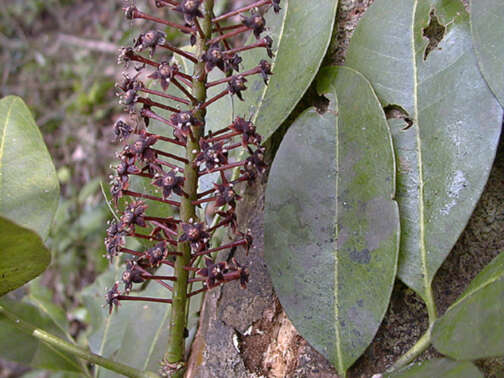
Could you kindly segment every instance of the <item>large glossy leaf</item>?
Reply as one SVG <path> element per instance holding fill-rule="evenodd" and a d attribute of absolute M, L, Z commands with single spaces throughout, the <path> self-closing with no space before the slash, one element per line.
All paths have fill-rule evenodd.
<path fill-rule="evenodd" d="M 362 72 L 370 81 L 383 105 L 399 107 L 405 111 L 404 116 L 413 124 L 409 127 L 400 119 L 390 119 L 396 153 L 398 172 L 397 196 L 401 215 L 401 243 L 398 276 L 410 287 L 420 294 L 432 308 L 431 283 L 436 272 L 450 251 L 467 222 L 484 187 L 494 159 L 500 133 L 502 111 L 479 72 L 472 46 L 468 15 L 459 1 L 427 0 L 423 1 L 409 0 L 400 1 L 376 0 L 361 20 L 350 43 L 346 64 Z M 423 35 L 430 21 L 431 10 L 437 16 L 439 23 L 445 27 L 444 35 L 438 46 L 425 56 L 429 40 Z"/>
<path fill-rule="evenodd" d="M 46 269 L 50 262 L 51 257 L 50 252 L 45 246 L 39 236 L 34 232 L 16 224 L 0 216 L 0 296 L 23 285 L 40 274 Z"/>
<path fill-rule="evenodd" d="M 170 306 L 162 303 L 136 302 L 124 301 L 116 312 L 109 316 L 107 310 L 103 307 L 106 288 L 111 288 L 114 282 L 120 279 L 120 275 L 125 267 L 121 267 L 116 269 L 112 269 L 102 275 L 90 286 L 84 290 L 82 299 L 91 317 L 92 334 L 89 338 L 89 345 L 92 352 L 120 362 L 126 362 L 130 366 L 143 370 L 150 370 L 157 371 L 165 350 L 168 337 Z M 146 289 L 141 291 L 132 291 L 130 295 L 139 295 L 148 297 L 169 298 L 171 294 L 168 290 L 155 282 L 150 282 Z M 102 369 L 97 369 L 96 377 L 115 377 L 115 373 Z M 157 275 L 172 275 L 171 268 L 159 268 Z"/>
<path fill-rule="evenodd" d="M 47 236 L 52 220 L 58 204 L 59 188 L 56 172 L 39 130 L 33 119 L 30 111 L 20 97 L 9 96 L 0 100 L 0 215 L 10 219 L 20 225 L 36 231 L 44 240 Z"/>
<path fill-rule="evenodd" d="M 392 378 L 425 378 L 429 377 L 444 378 L 483 378 L 483 375 L 476 366 L 469 362 L 461 361 L 454 361 L 447 359 L 434 359 L 419 363 L 415 363 L 397 372 L 385 376 Z"/>
<path fill-rule="evenodd" d="M 270 10 L 266 16 L 266 20 L 274 43 L 275 57 L 270 60 L 263 49 L 255 49 L 241 53 L 243 60 L 243 71 L 256 67 L 261 59 L 266 59 L 272 62 L 274 75 L 270 79 L 269 85 L 265 86 L 260 75 L 249 77 L 247 85 L 248 89 L 244 94 L 244 103 L 234 98 L 234 115 L 243 116 L 247 118 L 251 116 L 257 127 L 260 134 L 266 139 L 278 128 L 291 112 L 309 86 L 317 73 L 330 41 L 338 0 L 330 0 L 306 1 L 302 0 L 281 1 L 282 10 L 278 15 Z M 228 104 L 222 103 L 214 107 L 224 107 L 231 120 L 233 114 Z M 251 43 L 256 40 L 251 38 L 247 43 Z"/>
<path fill-rule="evenodd" d="M 45 344 L 32 336 L 23 329 L 19 329 L 17 324 L 0 312 L 0 356 L 8 360 L 14 361 L 37 368 L 60 371 L 64 371 L 83 372 L 83 368 L 79 360 L 73 356 Z M 38 328 L 62 338 L 67 337 L 56 324 L 50 318 L 33 306 L 25 303 L 2 299 L 0 305 L 6 311 L 18 318 L 28 323 L 32 326 Z"/>
<path fill-rule="evenodd" d="M 504 2 L 500 0 L 471 0 L 471 24 L 474 46 L 480 67 L 482 73 L 490 87 L 502 105 L 504 106 L 504 70 L 502 66 L 504 59 L 504 47 L 502 43 L 504 39 L 504 25 L 502 21 L 504 18 Z"/>
<path fill-rule="evenodd" d="M 471 360 L 499 356 L 504 356 L 504 322 L 502 318 L 504 311 L 504 253 L 501 253 L 477 276 L 462 295 L 434 325 L 432 336 L 434 346 L 442 353 L 450 357 L 462 360 Z"/>
<path fill-rule="evenodd" d="M 294 123 L 282 142 L 271 170 L 266 196 L 265 221 L 265 256 L 277 294 L 290 319 L 303 337 L 335 365 L 340 373 L 345 371 L 361 354 L 373 339 L 388 305 L 396 272 L 399 237 L 399 218 L 397 205 L 394 200 L 395 170 L 391 138 L 383 111 L 368 82 L 357 72 L 344 68 L 330 68 L 321 72 L 317 90 L 330 99 L 329 109 L 322 115 L 312 108 L 303 113 Z"/>

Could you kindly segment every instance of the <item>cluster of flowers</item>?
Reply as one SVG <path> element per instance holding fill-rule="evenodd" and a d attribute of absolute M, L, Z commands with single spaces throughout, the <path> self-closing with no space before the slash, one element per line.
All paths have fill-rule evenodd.
<path fill-rule="evenodd" d="M 203 130 L 205 122 L 196 115 L 226 95 L 236 96 L 241 100 L 248 76 L 260 74 L 267 85 L 272 66 L 264 59 L 255 68 L 239 73 L 242 58 L 237 53 L 256 48 L 264 48 L 268 56 L 272 57 L 272 39 L 268 36 L 261 37 L 266 29 L 266 22 L 259 10 L 271 7 L 277 13 L 280 9 L 280 0 L 260 0 L 242 8 L 212 19 L 212 29 L 218 36 L 205 39 L 207 46 L 204 53 L 198 56 L 170 45 L 162 31 L 152 30 L 139 35 L 131 47 L 120 49 L 119 61 L 127 66 L 133 63 L 137 72 L 133 77 L 123 74 L 124 78 L 117 86 L 120 93 L 120 103 L 126 107 L 129 118 L 115 122 L 114 133 L 117 140 L 126 141 L 135 136 L 135 141 L 125 145 L 117 155 L 119 161 L 111 182 L 111 193 L 115 206 L 124 208 L 119 219 L 109 223 L 105 245 L 109 260 L 120 254 L 132 255 L 121 278 L 125 290 L 120 290 L 118 281 L 106 295 L 106 301 L 111 311 L 122 300 L 136 300 L 171 303 L 171 299 L 138 297 L 130 296 L 132 286 L 152 279 L 170 290 L 174 288 L 166 282 L 177 282 L 176 276 L 155 276 L 152 270 L 164 264 L 175 267 L 174 260 L 183 255 L 178 247 L 182 243 L 190 243 L 191 259 L 185 269 L 198 275 L 186 282 L 202 281 L 203 289 L 187 293 L 188 297 L 230 281 L 238 280 L 244 288 L 248 280 L 248 270 L 233 258 L 231 262 L 213 262 L 212 254 L 227 249 L 235 249 L 240 246 L 248 252 L 252 242 L 251 232 L 240 232 L 235 211 L 237 201 L 241 198 L 234 188 L 239 182 L 252 182 L 265 171 L 264 150 L 254 124 L 239 116 L 228 126 L 205 135 L 194 130 Z M 144 19 L 177 29 L 190 35 L 191 44 L 195 43 L 198 35 L 205 37 L 198 19 L 204 15 L 200 9 L 204 0 L 157 0 L 156 5 L 182 14 L 184 23 L 180 24 L 150 16 L 131 6 L 125 10 L 127 19 Z M 147 201 L 160 202 L 179 209 L 182 204 L 173 197 L 191 199 L 192 206 L 200 206 L 205 203 L 214 203 L 218 219 L 211 228 L 202 220 L 191 218 L 184 221 L 175 217 L 156 217 L 147 215 Z M 198 178 L 216 172 L 219 178 L 210 189 L 190 196 L 184 188 L 187 170 L 195 171 Z M 159 49 L 178 55 L 194 63 L 204 64 L 204 75 L 196 78 L 182 71 L 173 59 L 152 60 Z M 200 80 L 208 88 L 220 85 L 226 86 L 219 94 L 203 102 L 196 99 L 192 91 L 194 80 Z M 161 194 L 157 196 L 134 191 L 130 186 L 132 175 L 148 178 Z M 219 227 L 227 227 L 235 241 L 210 249 L 211 236 Z M 156 147 L 157 142 L 170 143 L 188 149 L 188 141 L 198 147 L 183 157 Z M 257 41 L 247 46 L 231 48 L 229 39 L 251 30 Z M 154 245 L 143 252 L 126 248 L 126 237 L 143 239 Z M 147 132 L 151 120 L 166 126 L 174 135 L 169 137 Z M 230 152 L 235 149 L 242 149 L 249 154 L 243 161 L 231 161 Z M 225 73 L 224 78 L 213 82 L 207 81 L 207 74 L 215 68 Z M 140 79 L 143 76 L 159 82 L 162 92 L 148 88 Z M 241 15 L 241 24 L 221 26 L 220 22 L 237 15 Z M 178 88 L 180 95 L 176 96 L 166 93 L 170 85 Z M 155 112 L 158 108 L 172 113 L 168 118 Z M 231 170 L 240 172 L 233 180 L 227 173 Z M 200 258 L 205 258 L 204 268 L 196 266 Z M 121 205 L 122 197 L 131 199 Z M 173 107 L 166 102 L 181 104 Z M 145 76 L 145 69 L 151 67 L 150 71 Z M 147 50 L 148 57 L 141 54 Z M 249 17 L 243 14 L 250 11 Z"/>

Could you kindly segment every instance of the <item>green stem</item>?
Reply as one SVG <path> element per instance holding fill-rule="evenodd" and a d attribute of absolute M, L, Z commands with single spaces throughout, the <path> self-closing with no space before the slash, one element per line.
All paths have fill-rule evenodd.
<path fill-rule="evenodd" d="M 428 313 L 429 326 L 430 328 L 437 318 L 437 312 L 431 286 L 429 285 L 427 289 L 426 288 L 425 298 L 424 298 Z"/>
<path fill-rule="evenodd" d="M 403 367 L 410 363 L 415 359 L 428 348 L 431 344 L 431 331 L 432 327 L 429 327 L 428 331 L 420 338 L 414 346 L 410 349 L 398 360 L 395 363 L 389 371 L 393 371 Z"/>
<path fill-rule="evenodd" d="M 407 351 L 400 359 L 396 361 L 391 370 L 395 370 L 405 366 L 411 362 L 415 359 L 428 348 L 431 344 L 431 332 L 433 325 L 437 318 L 437 312 L 433 295 L 431 286 L 429 285 L 423 298 L 425 302 L 427 309 L 428 315 L 429 327 L 425 334 L 416 342 L 414 346 Z"/>
<path fill-rule="evenodd" d="M 156 374 L 148 371 L 142 371 L 120 363 L 113 361 L 90 352 L 82 347 L 66 341 L 43 330 L 21 319 L 1 306 L 0 307 L 0 312 L 9 319 L 22 331 L 55 348 L 61 351 L 69 353 L 90 362 L 101 366 L 105 368 L 128 377 L 137 378 L 149 378 L 160 377 Z"/>
<path fill-rule="evenodd" d="M 175 259 L 175 275 L 177 279 L 173 289 L 168 346 L 165 355 L 165 359 L 169 364 L 178 363 L 184 360 L 185 343 L 184 336 L 186 325 L 187 292 L 189 272 L 183 267 L 190 264 L 191 256 L 191 249 L 188 242 L 179 244 L 178 251 L 183 254 Z M 180 207 L 180 217 L 183 222 L 188 222 L 191 218 L 196 219 L 195 206 L 191 203 L 197 200 L 198 178 L 197 169 L 193 167 L 193 162 L 200 150 L 199 139 L 204 135 L 204 127 L 197 126 L 191 129 L 195 139 L 188 138 L 186 149 L 186 158 L 188 162 L 184 168 L 185 181 L 183 190 L 189 195 L 182 199 Z M 201 24 L 201 28 L 205 36 L 197 35 L 196 52 L 197 62 L 194 67 L 192 96 L 200 103 L 204 103 L 207 97 L 205 65 L 202 57 L 207 49 L 207 42 L 211 37 L 212 30 L 211 21 L 213 14 L 213 0 L 207 0 L 204 4 L 204 19 Z M 206 109 L 195 110 L 195 117 L 204 122 Z"/>

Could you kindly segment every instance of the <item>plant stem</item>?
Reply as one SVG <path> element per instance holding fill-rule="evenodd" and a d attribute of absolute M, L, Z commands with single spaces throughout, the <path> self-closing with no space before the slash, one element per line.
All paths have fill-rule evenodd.
<path fill-rule="evenodd" d="M 0 312 L 14 323 L 20 330 L 57 349 L 71 354 L 90 362 L 101 366 L 107 369 L 128 377 L 139 378 L 149 378 L 160 377 L 156 374 L 148 371 L 142 371 L 126 365 L 113 361 L 90 352 L 82 347 L 66 341 L 26 322 L 4 308 L 5 307 L 0 306 Z"/>
<path fill-rule="evenodd" d="M 393 371 L 405 366 L 411 362 L 427 349 L 431 344 L 431 332 L 432 326 L 430 326 L 426 333 L 418 340 L 416 344 L 397 360 L 389 371 Z"/>
<path fill-rule="evenodd" d="M 430 283 L 426 289 L 426 293 L 424 300 L 427 308 L 428 314 L 429 326 L 430 328 L 437 318 L 437 312 L 435 303 L 431 286 Z"/>
<path fill-rule="evenodd" d="M 175 263 L 175 275 L 177 279 L 174 284 L 172 300 L 168 346 L 164 359 L 169 363 L 177 363 L 184 360 L 185 343 L 184 336 L 186 325 L 186 306 L 188 298 L 187 294 L 189 273 L 184 267 L 191 263 L 191 248 L 188 242 L 179 244 L 178 250 L 183 256 L 177 256 Z M 186 158 L 188 162 L 185 166 L 184 171 L 185 180 L 184 185 L 184 191 L 188 194 L 187 198 L 181 198 L 180 217 L 183 223 L 196 218 L 195 207 L 192 202 L 197 200 L 198 178 L 198 168 L 193 167 L 193 162 L 200 150 L 199 140 L 204 133 L 204 126 L 197 126 L 192 128 L 194 140 L 188 139 L 186 149 Z M 207 79 L 205 69 L 205 64 L 202 58 L 208 47 L 207 42 L 211 37 L 212 29 L 211 21 L 213 14 L 213 0 L 207 0 L 204 4 L 204 18 L 201 24 L 203 35 L 197 34 L 196 52 L 195 56 L 198 60 L 194 67 L 192 95 L 199 103 L 205 103 L 207 96 L 206 85 Z M 206 109 L 195 109 L 194 116 L 204 123 Z M 180 226 L 179 235 L 183 232 Z"/>
<path fill-rule="evenodd" d="M 433 325 L 437 318 L 437 312 L 435 304 L 431 286 L 429 285 L 426 289 L 425 297 L 423 298 L 425 302 L 428 314 L 429 327 L 425 334 L 403 355 L 396 361 L 391 370 L 395 370 L 405 366 L 411 362 L 427 349 L 431 344 L 431 333 Z"/>

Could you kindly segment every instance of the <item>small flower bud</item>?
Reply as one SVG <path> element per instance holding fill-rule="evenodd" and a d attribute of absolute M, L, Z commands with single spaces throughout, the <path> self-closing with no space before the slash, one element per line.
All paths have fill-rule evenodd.
<path fill-rule="evenodd" d="M 266 22 L 264 18 L 261 14 L 257 13 L 253 13 L 250 17 L 246 17 L 242 16 L 242 23 L 246 26 L 252 29 L 255 37 L 258 39 L 260 38 L 260 34 L 265 30 Z"/>
<path fill-rule="evenodd" d="M 236 94 L 238 98 L 243 102 L 243 98 L 241 92 L 247 89 L 246 85 L 244 84 L 248 81 L 243 77 L 238 75 L 232 77 L 228 84 L 229 93 L 233 94 L 231 95 Z"/>
<path fill-rule="evenodd" d="M 203 17 L 203 15 L 199 8 L 203 0 L 182 0 L 179 4 L 174 10 L 183 13 L 185 22 L 192 25 L 196 17 Z"/>

